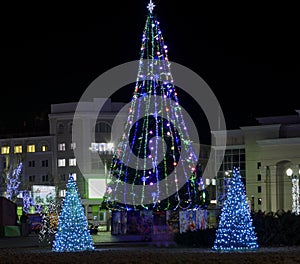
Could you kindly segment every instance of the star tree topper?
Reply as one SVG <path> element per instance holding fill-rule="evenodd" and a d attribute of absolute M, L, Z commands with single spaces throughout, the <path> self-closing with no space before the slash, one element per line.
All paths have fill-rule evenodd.
<path fill-rule="evenodd" d="M 147 6 L 147 10 L 148 9 L 151 14 L 155 6 L 153 2 L 151 1 L 153 0 L 150 0 L 150 1 Z"/>

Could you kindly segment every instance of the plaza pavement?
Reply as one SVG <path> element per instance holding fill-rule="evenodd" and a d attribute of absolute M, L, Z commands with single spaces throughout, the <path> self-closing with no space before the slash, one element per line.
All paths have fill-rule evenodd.
<path fill-rule="evenodd" d="M 127 246 L 125 247 L 132 246 L 162 246 L 166 247 L 175 246 L 176 244 L 168 237 L 157 236 L 157 237 L 153 236 L 151 241 L 144 241 L 143 236 L 139 235 L 119 235 L 117 236 L 113 235 L 109 232 L 98 232 L 98 234 L 92 236 L 93 241 L 96 248 L 98 247 L 113 246 Z M 6 248 L 19 248 L 40 247 L 44 247 L 48 245 L 39 241 L 38 235 L 34 234 L 30 234 L 26 237 L 0 237 L 0 250 Z"/>

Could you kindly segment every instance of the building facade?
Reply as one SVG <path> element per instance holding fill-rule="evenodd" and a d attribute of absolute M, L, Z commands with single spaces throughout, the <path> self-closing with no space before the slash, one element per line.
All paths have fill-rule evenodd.
<path fill-rule="evenodd" d="M 105 222 L 107 215 L 99 210 L 106 185 L 106 178 L 114 148 L 115 143 L 111 141 L 111 128 L 115 117 L 125 104 L 108 100 L 97 98 L 90 102 L 81 102 L 81 106 L 78 110 L 78 104 L 74 103 L 52 104 L 49 116 L 49 135 L 20 138 L 8 138 L 0 139 L 1 154 L 0 171 L 1 174 L 0 189 L 2 196 L 7 197 L 7 189 L 6 178 L 10 168 L 12 169 L 22 162 L 22 170 L 19 178 L 21 181 L 18 189 L 29 191 L 33 197 L 38 196 L 35 192 L 36 188 L 40 191 L 45 189 L 48 193 L 50 189 L 46 187 L 55 187 L 55 197 L 62 200 L 66 192 L 66 186 L 70 173 L 77 182 L 78 189 L 89 222 Z M 73 123 L 76 111 L 77 124 L 81 124 L 80 135 L 75 142 L 72 137 Z M 77 158 L 75 154 L 78 148 L 80 149 L 79 153 L 82 153 L 81 162 L 85 166 L 78 166 Z M 96 112 L 99 104 L 104 104 L 100 113 Z M 84 144 L 89 147 L 83 149 Z M 42 195 L 37 197 L 41 199 Z"/>
<path fill-rule="evenodd" d="M 108 216 L 100 208 L 107 181 L 108 172 L 110 168 L 110 163 L 114 149 L 118 143 L 118 139 L 112 137 L 112 129 L 116 115 L 120 115 L 126 121 L 126 110 L 125 103 L 115 102 L 99 98 L 88 102 L 83 102 L 79 109 L 77 103 L 52 104 L 49 116 L 49 134 L 42 136 L 6 138 L 0 139 L 0 172 L 2 176 L 0 180 L 0 194 L 7 197 L 7 185 L 5 180 L 8 174 L 18 163 L 22 162 L 21 180 L 19 190 L 35 192 L 44 186 L 54 187 L 56 199 L 64 199 L 68 178 L 71 173 L 75 179 L 83 202 L 88 221 L 105 223 Z M 200 160 L 203 170 L 209 170 L 210 179 L 204 179 L 211 201 L 221 208 L 226 196 L 226 189 L 230 182 L 231 172 L 234 166 L 239 167 L 251 209 L 256 211 L 260 210 L 265 211 L 292 210 L 294 198 L 292 196 L 292 177 L 288 177 L 286 173 L 287 168 L 292 168 L 294 178 L 299 177 L 300 153 L 300 111 L 296 111 L 296 115 L 286 116 L 257 118 L 258 124 L 224 132 L 220 131 L 212 131 L 212 146 L 206 145 L 200 145 Z M 227 140 L 225 152 L 225 156 L 222 155 L 222 147 L 215 147 L 219 136 L 226 136 Z M 211 151 L 215 168 L 205 168 Z M 73 125 L 75 118 L 77 125 L 75 132 Z M 103 106 L 99 114 L 98 107 L 99 103 Z M 124 127 L 125 123 L 119 122 L 119 128 Z M 76 132 L 78 137 L 73 138 Z M 213 171 L 217 171 L 215 176 Z"/>
<path fill-rule="evenodd" d="M 218 148 L 214 147 L 217 133 L 219 137 L 221 132 L 213 132 L 212 143 L 212 149 L 214 153 L 215 161 L 216 166 L 220 166 L 219 172 L 216 176 L 217 182 L 217 191 L 220 198 L 224 193 L 223 185 L 226 185 L 227 178 L 230 178 L 230 172 L 234 166 L 239 166 L 241 170 L 241 174 L 245 185 L 248 200 L 251 205 L 251 209 L 255 211 L 275 212 L 279 210 L 293 210 L 293 204 L 297 199 L 299 205 L 299 187 L 298 190 L 298 196 L 293 198 L 292 183 L 292 178 L 286 174 L 288 168 L 292 169 L 294 178 L 300 177 L 300 111 L 297 110 L 295 115 L 257 118 L 258 125 L 252 126 L 242 127 L 236 130 L 230 130 L 222 134 L 227 136 L 227 144 L 224 159 L 220 161 Z"/>

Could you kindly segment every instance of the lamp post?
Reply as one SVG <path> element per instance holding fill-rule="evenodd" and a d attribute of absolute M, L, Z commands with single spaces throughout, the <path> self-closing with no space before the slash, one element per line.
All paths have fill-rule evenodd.
<path fill-rule="evenodd" d="M 289 167 L 286 171 L 287 176 L 292 179 L 292 212 L 298 215 L 300 214 L 299 199 L 299 180 L 300 170 L 299 168 L 298 175 L 294 174 L 293 170 L 290 168 Z"/>

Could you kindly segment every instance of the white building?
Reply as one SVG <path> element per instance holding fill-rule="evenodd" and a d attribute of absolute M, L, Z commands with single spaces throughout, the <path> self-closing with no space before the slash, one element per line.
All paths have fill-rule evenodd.
<path fill-rule="evenodd" d="M 88 102 L 81 103 L 79 109 L 77 103 L 52 104 L 49 116 L 49 134 L 43 136 L 4 138 L 0 139 L 0 172 L 3 177 L 0 178 L 0 192 L 5 196 L 6 186 L 4 180 L 9 166 L 16 160 L 22 160 L 23 164 L 20 189 L 32 191 L 33 185 L 55 186 L 57 198 L 64 198 L 68 177 L 71 173 L 76 180 L 88 220 L 105 222 L 105 213 L 98 211 L 106 185 L 106 181 L 113 152 L 118 140 L 111 138 L 112 125 L 117 114 L 126 118 L 127 111 L 120 111 L 126 104 L 98 98 Z M 215 161 L 214 165 L 219 168 L 217 175 L 210 175 L 210 180 L 204 179 L 205 183 L 211 185 L 216 183 L 216 187 L 209 185 L 210 198 L 222 204 L 226 178 L 230 178 L 230 172 L 234 166 L 240 167 L 242 178 L 245 184 L 247 194 L 252 210 L 272 211 L 292 209 L 292 186 L 291 179 L 286 174 L 287 168 L 292 168 L 295 176 L 299 176 L 300 152 L 300 110 L 295 115 L 287 116 L 257 118 L 258 124 L 254 126 L 243 127 L 234 130 L 222 131 L 212 131 L 212 147 L 205 145 L 200 145 L 200 159 L 204 170 L 211 150 Z M 222 135 L 227 136 L 227 144 L 224 159 L 220 154 L 221 150 L 216 147 L 216 139 Z M 76 119 L 76 142 L 72 136 L 73 130 L 74 115 Z M 97 106 L 104 103 L 100 114 Z M 119 127 L 124 129 L 122 122 Z M 213 168 L 207 168 L 211 173 Z"/>
<path fill-rule="evenodd" d="M 298 109 L 295 115 L 266 117 L 257 118 L 258 125 L 253 126 L 241 127 L 240 129 L 227 131 L 227 143 L 224 160 L 218 160 L 218 149 L 213 147 L 216 133 L 223 133 L 221 132 L 213 132 L 212 149 L 214 152 L 216 164 L 221 165 L 217 177 L 217 185 L 220 193 L 223 192 L 222 188 L 224 179 L 233 166 L 239 166 L 241 169 L 241 174 L 244 181 L 248 198 L 251 204 L 252 210 L 258 211 L 275 212 L 278 210 L 292 210 L 293 203 L 292 194 L 292 183 L 291 178 L 286 175 L 286 169 L 291 168 L 295 177 L 300 177 L 299 167 L 300 165 L 300 112 Z"/>
<path fill-rule="evenodd" d="M 125 104 L 97 98 L 90 102 L 81 102 L 80 112 L 77 107 L 78 103 L 69 103 L 55 104 L 51 105 L 51 112 L 49 115 L 49 129 L 50 135 L 24 138 L 16 138 L 0 139 L 1 152 L 0 157 L 2 161 L 0 165 L 0 173 L 4 176 L 0 182 L 1 188 L 1 193 L 5 195 L 6 187 L 4 180 L 8 167 L 13 159 L 21 160 L 24 164 L 21 177 L 22 181 L 19 189 L 32 191 L 32 186 L 37 185 L 56 186 L 56 197 L 61 198 L 65 197 L 66 185 L 68 177 L 71 173 L 76 180 L 79 192 L 87 215 L 88 221 L 101 221 L 105 222 L 105 214 L 99 211 L 99 207 L 101 204 L 101 199 L 105 190 L 107 173 L 109 169 L 109 164 L 114 148 L 114 142 L 111 142 L 111 129 L 113 121 L 116 115 Z M 80 119 L 81 129 L 81 138 L 80 136 L 75 143 L 72 139 L 72 134 L 73 120 L 75 111 Z M 85 166 L 78 166 L 76 154 L 76 149 L 80 149 L 83 158 L 82 162 Z M 100 113 L 96 112 L 98 108 L 99 103 L 104 103 Z M 81 148 L 85 144 L 87 148 Z M 91 142 L 92 137 L 96 140 Z M 92 134 L 96 136 L 91 137 Z"/>

